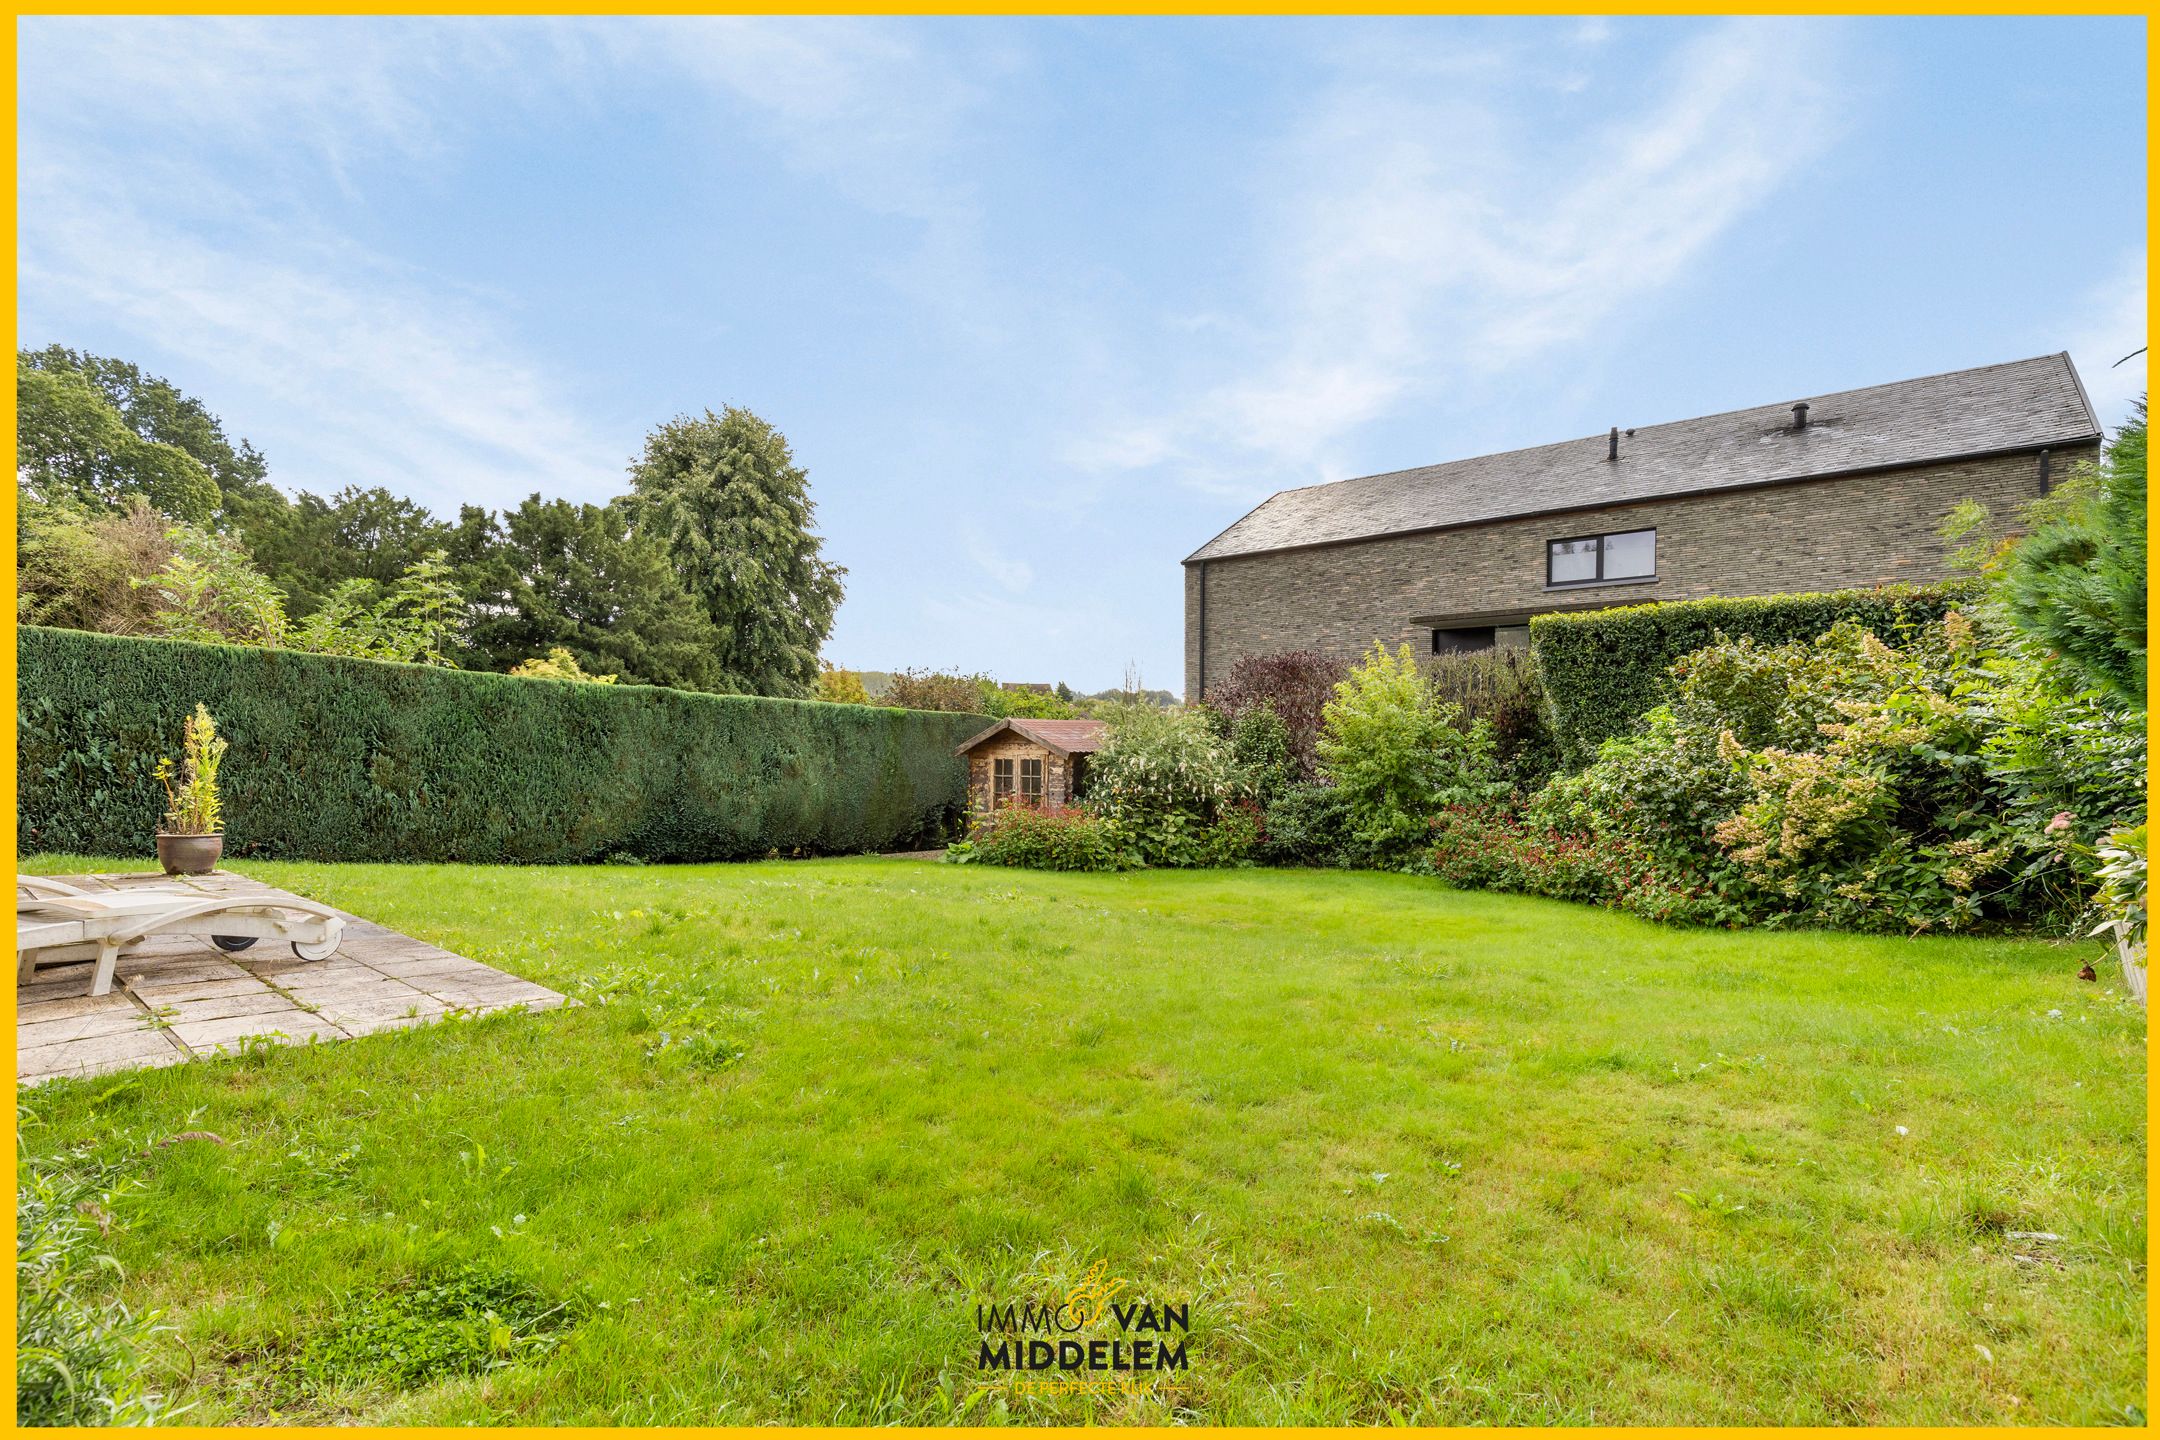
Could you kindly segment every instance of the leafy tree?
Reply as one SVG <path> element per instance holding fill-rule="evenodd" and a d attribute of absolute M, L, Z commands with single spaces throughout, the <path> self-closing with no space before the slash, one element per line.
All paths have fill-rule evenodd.
<path fill-rule="evenodd" d="M 986 677 L 951 674 L 909 668 L 893 674 L 878 702 L 881 706 L 918 710 L 984 714 Z"/>
<path fill-rule="evenodd" d="M 25 494 L 18 507 L 18 622 L 124 634 L 148 632 L 156 607 L 155 596 L 138 583 L 162 571 L 173 554 L 168 521 L 137 496 L 122 513 L 95 513 L 74 499 L 45 503 Z"/>
<path fill-rule="evenodd" d="M 836 667 L 822 660 L 814 698 L 831 703 L 870 705 L 871 701 L 861 676 L 855 671 Z"/>
<path fill-rule="evenodd" d="M 229 441 L 219 420 L 201 402 L 162 378 L 147 375 L 132 362 L 51 345 L 41 350 L 19 352 L 19 362 L 48 375 L 80 377 L 115 410 L 129 430 L 145 441 L 174 447 L 192 457 L 213 480 L 229 513 L 251 504 L 285 505 L 285 496 L 269 483 L 267 461 L 246 441 Z"/>
<path fill-rule="evenodd" d="M 823 559 L 805 472 L 796 464 L 780 431 L 747 410 L 730 406 L 721 414 L 679 418 L 653 431 L 631 473 L 633 494 L 625 499 L 637 531 L 661 543 L 679 580 L 699 603 L 717 631 L 716 667 L 718 687 L 753 694 L 802 696 L 810 693 L 818 675 L 818 657 L 842 594 L 842 568 Z"/>
<path fill-rule="evenodd" d="M 282 596 L 274 585 L 253 567 L 245 550 L 233 539 L 183 524 L 167 531 L 172 550 L 166 564 L 154 575 L 131 582 L 154 597 L 154 610 L 148 627 L 152 633 L 168 638 L 274 646 L 283 642 L 287 625 Z"/>
<path fill-rule="evenodd" d="M 74 499 L 93 509 L 120 510 L 131 497 L 139 497 L 168 518 L 193 523 L 206 522 L 219 509 L 220 493 L 210 474 L 183 449 L 139 437 L 110 403 L 80 374 L 39 370 L 18 357 L 18 478 L 41 501 Z"/>
<path fill-rule="evenodd" d="M 721 639 L 673 572 L 659 543 L 634 533 L 623 508 L 544 500 L 536 494 L 498 520 L 486 512 L 467 506 L 453 539 L 461 581 L 469 594 L 471 619 L 465 643 L 469 662 L 491 669 L 507 669 L 522 659 L 560 646 L 588 671 L 617 674 L 631 682 L 701 690 L 720 687 L 715 656 Z"/>
<path fill-rule="evenodd" d="M 314 611 L 292 628 L 288 642 L 292 648 L 318 653 L 453 666 L 447 652 L 453 648 L 465 609 L 464 598 L 451 577 L 445 553 L 438 550 L 423 556 L 387 588 L 359 577 L 340 582 Z"/>
<path fill-rule="evenodd" d="M 365 580 L 379 586 L 393 583 L 431 552 L 449 549 L 455 532 L 418 503 L 379 487 L 345 487 L 329 500 L 305 491 L 284 507 L 251 509 L 240 518 L 243 538 L 262 569 L 288 593 L 290 611 L 298 617 L 314 611 L 346 580 Z"/>
<path fill-rule="evenodd" d="M 1007 688 L 986 677 L 978 677 L 977 683 L 981 694 L 980 712 L 997 718 L 1052 719 L 1078 718 L 1078 708 L 1051 692 Z"/>
<path fill-rule="evenodd" d="M 2146 406 L 2141 397 L 2132 419 L 2112 438 L 2095 475 L 2075 477 L 2028 516 L 2029 533 L 2010 548 L 2000 568 L 1997 589 L 2009 617 L 2019 629 L 2061 657 L 2086 685 L 2142 710 L 2147 705 L 2146 480 Z"/>

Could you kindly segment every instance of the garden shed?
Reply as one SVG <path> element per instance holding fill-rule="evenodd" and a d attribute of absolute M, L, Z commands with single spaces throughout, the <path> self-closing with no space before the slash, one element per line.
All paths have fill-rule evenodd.
<path fill-rule="evenodd" d="M 955 753 L 968 761 L 970 806 L 982 813 L 1013 803 L 1059 809 L 1079 797 L 1085 790 L 1087 757 L 1100 747 L 1105 726 L 1099 720 L 1058 720 L 1007 718 L 956 747 Z"/>

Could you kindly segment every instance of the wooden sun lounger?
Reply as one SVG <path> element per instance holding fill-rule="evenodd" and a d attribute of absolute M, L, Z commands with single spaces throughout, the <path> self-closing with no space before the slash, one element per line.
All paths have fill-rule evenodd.
<path fill-rule="evenodd" d="M 44 877 L 18 876 L 18 982 L 32 980 L 37 965 L 96 958 L 89 995 L 109 994 L 119 954 L 158 934 L 204 938 L 228 953 L 245 949 L 264 938 L 287 940 L 299 959 L 326 960 L 339 946 L 344 920 L 330 908 L 309 901 L 241 896 L 217 897 L 177 888 L 149 887 L 110 892 L 90 892 Z"/>

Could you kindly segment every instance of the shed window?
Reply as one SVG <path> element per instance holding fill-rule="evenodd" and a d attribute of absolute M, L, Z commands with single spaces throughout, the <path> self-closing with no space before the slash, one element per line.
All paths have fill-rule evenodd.
<path fill-rule="evenodd" d="M 993 804 L 1001 803 L 1015 792 L 1015 760 L 1009 757 L 992 759 Z"/>
<path fill-rule="evenodd" d="M 1548 542 L 1548 586 L 1557 586 L 1655 578 L 1655 529 L 1559 539 Z"/>
<path fill-rule="evenodd" d="M 1026 758 L 1019 761 L 1019 794 L 1024 802 L 1039 804 L 1043 798 L 1044 786 L 1044 761 L 1039 758 Z"/>

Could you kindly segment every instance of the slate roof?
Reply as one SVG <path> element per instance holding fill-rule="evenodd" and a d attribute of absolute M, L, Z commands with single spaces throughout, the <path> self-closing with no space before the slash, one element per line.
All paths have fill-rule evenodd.
<path fill-rule="evenodd" d="M 1622 430 L 1619 461 L 1607 461 L 1608 437 L 1602 434 L 1560 443 L 1278 492 L 1187 558 L 1191 562 L 1592 507 L 1917 465 L 1957 458 L 2098 441 L 2102 431 L 2067 353 L 2000 364 L 1669 423 Z M 1806 428 L 1795 430 L 1791 405 L 1804 399 L 1810 406 Z"/>
<path fill-rule="evenodd" d="M 1063 720 L 1009 718 L 1001 721 L 957 746 L 954 753 L 963 756 L 985 741 L 1010 730 L 1064 755 L 1091 753 L 1099 749 L 1105 729 L 1104 721 L 1089 719 Z"/>

